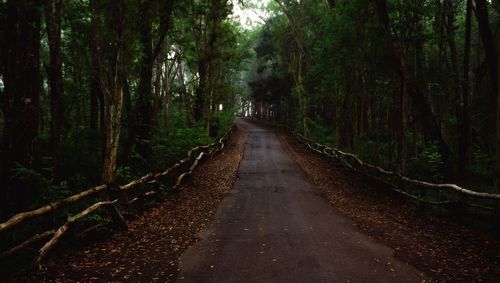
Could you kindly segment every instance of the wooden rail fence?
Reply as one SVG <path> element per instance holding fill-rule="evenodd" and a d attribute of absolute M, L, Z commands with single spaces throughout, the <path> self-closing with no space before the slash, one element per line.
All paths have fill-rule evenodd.
<path fill-rule="evenodd" d="M 298 133 L 293 133 L 296 138 L 303 144 L 311 150 L 321 155 L 335 160 L 354 171 L 372 178 L 389 185 L 390 189 L 405 196 L 414 200 L 436 206 L 447 206 L 463 212 L 470 208 L 477 210 L 489 211 L 487 216 L 494 217 L 495 208 L 500 204 L 500 194 L 475 191 L 461 187 L 455 184 L 437 184 L 413 179 L 368 163 L 364 162 L 354 154 L 344 152 L 338 149 L 329 147 L 318 143 L 311 140 Z M 442 191 L 444 190 L 454 192 L 458 195 L 455 199 L 450 198 L 448 194 L 441 194 L 437 196 L 437 200 L 432 200 L 429 196 L 437 191 Z M 413 193 L 406 187 L 416 187 L 418 194 Z M 476 202 L 471 201 L 466 198 L 476 200 Z"/>
<path fill-rule="evenodd" d="M 0 253 L 0 259 L 4 259 L 11 256 L 28 247 L 44 239 L 50 238 L 39 250 L 36 259 L 36 263 L 41 263 L 50 250 L 59 243 L 63 236 L 69 229 L 71 225 L 83 217 L 88 215 L 105 206 L 113 206 L 117 204 L 127 207 L 141 199 L 158 193 L 158 189 L 162 184 L 162 180 L 169 179 L 174 180 L 172 190 L 178 189 L 182 182 L 187 176 L 191 175 L 202 159 L 220 152 L 224 147 L 232 131 L 232 127 L 217 141 L 207 145 L 195 147 L 188 151 L 187 155 L 184 159 L 180 160 L 163 172 L 147 174 L 138 179 L 123 185 L 116 186 L 105 184 L 93 187 L 59 201 L 53 202 L 37 209 L 16 214 L 4 222 L 0 224 L 0 233 L 11 229 L 29 219 L 42 216 L 61 208 L 70 206 L 90 196 L 96 196 L 103 193 L 110 195 L 116 195 L 117 193 L 121 196 L 110 200 L 99 200 L 75 215 L 68 217 L 66 222 L 57 229 L 53 229 L 39 233 L 7 250 Z M 140 190 L 147 185 L 156 185 L 156 189 L 148 190 Z M 129 200 L 131 193 L 135 193 L 133 198 Z"/>

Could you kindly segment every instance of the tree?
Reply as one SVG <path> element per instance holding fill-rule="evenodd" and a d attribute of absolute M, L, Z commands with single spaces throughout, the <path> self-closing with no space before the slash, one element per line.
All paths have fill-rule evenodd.
<path fill-rule="evenodd" d="M 281 0 L 272 2 L 272 17 L 268 20 L 257 38 L 255 66 L 248 75 L 253 111 L 259 117 L 278 120 L 299 131 L 304 131 L 303 113 L 307 113 L 307 129 L 312 138 L 334 143 L 343 148 L 381 162 L 388 167 L 397 166 L 403 174 L 422 174 L 418 168 L 430 168 L 429 172 L 438 172 L 438 178 L 460 181 L 468 175 L 478 176 L 483 168 L 491 167 L 489 161 L 477 159 L 484 155 L 491 154 L 492 104 L 481 98 L 489 95 L 488 86 L 480 80 L 487 72 L 488 63 L 481 63 L 483 52 L 470 42 L 477 32 L 474 23 L 470 18 L 472 1 L 465 10 L 455 1 L 372 1 L 373 5 L 366 5 L 367 1 L 295 1 Z M 281 86 L 281 92 L 272 86 L 282 83 L 293 86 L 287 89 Z M 301 50 L 305 51 L 307 64 L 300 64 Z M 471 130 L 478 131 L 473 145 Z M 373 151 L 382 150 L 377 154 L 367 154 L 367 148 Z M 307 93 L 307 102 L 302 95 Z M 472 166 L 472 156 L 476 157 Z"/>
<path fill-rule="evenodd" d="M 119 141 L 121 126 L 121 119 L 123 100 L 123 87 L 125 72 L 125 54 L 129 44 L 125 39 L 125 32 L 126 0 L 114 1 L 109 1 L 92 0 L 92 6 L 94 15 L 93 20 L 97 28 L 94 29 L 93 40 L 96 47 L 95 52 L 97 66 L 96 66 L 100 89 L 103 95 L 104 112 L 103 117 L 104 147 L 104 157 L 102 175 L 102 179 L 104 183 L 113 183 L 115 180 L 115 174 Z M 104 37 L 108 40 L 109 44 L 104 44 Z M 103 37 L 102 31 L 106 32 Z"/>
<path fill-rule="evenodd" d="M 488 3 L 484 0 L 476 0 L 476 14 L 478 22 L 479 30 L 485 52 L 485 56 L 489 69 L 490 78 L 492 83 L 493 91 L 496 97 L 496 146 L 495 179 L 495 183 L 497 192 L 500 192 L 500 93 L 498 85 L 500 70 L 498 56 L 500 53 L 500 44 L 498 38 L 496 44 L 491 31 L 488 13 Z M 497 213 L 497 219 L 500 219 L 500 205 L 497 205 L 496 215 Z M 498 3 L 494 5 L 498 6 Z"/>
<path fill-rule="evenodd" d="M 207 128 L 210 123 L 210 116 L 212 111 L 216 111 L 212 107 L 213 101 L 212 88 L 216 74 L 217 67 L 215 63 L 220 56 L 218 48 L 219 43 L 223 42 L 225 35 L 221 29 L 224 22 L 230 13 L 230 6 L 228 0 L 206 0 L 201 2 L 191 1 L 190 6 L 192 13 L 190 21 L 191 27 L 190 27 L 194 41 L 194 51 L 196 55 L 196 70 L 198 77 L 198 84 L 195 91 L 194 106 L 194 120 L 200 122 L 205 116 Z"/>
<path fill-rule="evenodd" d="M 1 217 L 5 217 L 12 209 L 21 210 L 68 193 L 74 193 L 102 182 L 110 185 L 140 176 L 145 173 L 162 169 L 179 159 L 190 147 L 211 142 L 213 137 L 227 128 L 235 98 L 242 60 L 240 54 L 249 51 L 237 46 L 241 29 L 230 19 L 231 5 L 227 0 L 180 1 L 168 0 L 19 0 L 0 1 L 0 38 L 1 46 L 0 83 L 1 105 L 0 128 L 3 132 L 3 144 L 0 168 L 4 186 L 0 189 Z M 199 85 L 203 86 L 200 123 L 194 123 L 192 118 L 196 108 L 194 91 Z M 197 63 L 202 57 L 206 75 L 200 80 Z M 225 113 L 219 113 L 219 104 L 224 104 Z M 202 36 L 196 41 L 195 34 Z"/>
<path fill-rule="evenodd" d="M 151 139 L 152 103 L 153 99 L 152 86 L 153 59 L 152 24 L 153 13 L 152 12 L 152 8 L 153 1 L 147 0 L 139 0 L 139 9 L 140 19 L 138 23 L 139 25 L 139 37 L 141 52 L 139 68 L 140 70 L 140 76 L 138 88 L 138 93 L 137 108 L 139 119 L 137 127 L 137 150 L 139 154 L 145 158 L 149 158 L 151 151 L 150 143 Z"/>
<path fill-rule="evenodd" d="M 307 102 L 308 98 L 304 86 L 304 72 L 305 74 L 309 63 L 309 59 L 300 35 L 298 29 L 298 25 L 286 7 L 281 0 L 275 0 L 286 17 L 289 23 L 291 31 L 299 53 L 296 57 L 296 63 L 295 80 L 296 90 L 298 94 L 301 107 L 302 124 L 305 136 L 307 136 L 308 128 L 307 124 L 308 116 L 308 107 Z M 293 4 L 297 5 L 296 3 Z"/>
<path fill-rule="evenodd" d="M 463 176 L 463 180 L 467 183 L 470 183 L 471 173 L 471 152 L 472 134 L 470 114 L 470 94 L 471 90 L 470 79 L 471 49 L 472 25 L 472 0 L 466 0 L 466 17 L 465 24 L 464 47 L 463 79 L 462 88 L 462 97 L 460 102 L 459 111 L 460 131 L 459 146 L 458 153 L 459 151 L 458 166 L 458 176 Z"/>
<path fill-rule="evenodd" d="M 26 201 L 22 199 L 22 194 L 27 192 L 27 188 L 23 188 L 19 180 L 12 178 L 14 168 L 19 165 L 29 167 L 33 165 L 35 157 L 35 141 L 37 136 L 39 124 L 39 110 L 41 81 L 40 70 L 40 31 L 42 4 L 42 0 L 9 0 L 6 4 L 5 44 L 3 57 L 5 93 L 3 111 L 5 119 L 3 152 L 4 154 L 3 179 L 2 200 L 6 200 L 16 196 L 15 202 L 22 203 Z M 8 207 L 2 205 L 4 209 Z"/>
<path fill-rule="evenodd" d="M 63 82 L 61 44 L 61 33 L 62 11 L 63 0 L 47 0 L 45 3 L 45 9 L 46 29 L 50 54 L 49 58 L 49 62 L 46 67 L 46 71 L 48 77 L 51 112 L 50 141 L 53 154 L 54 172 L 55 179 L 60 179 L 61 147 L 60 149 L 61 131 L 61 127 L 64 116 L 62 97 L 63 93 Z"/>
<path fill-rule="evenodd" d="M 401 44 L 396 37 L 390 21 L 386 0 L 374 0 L 376 5 L 379 18 L 382 26 L 386 32 L 392 52 L 393 58 L 400 69 L 401 80 L 407 84 L 409 94 L 420 114 L 419 116 L 432 139 L 436 141 L 438 144 L 442 158 L 444 163 L 448 162 L 450 153 L 449 148 L 442 135 L 441 131 L 433 113 L 430 105 L 428 101 L 413 78 L 410 75 L 406 58 L 405 57 L 404 52 L 401 48 Z"/>

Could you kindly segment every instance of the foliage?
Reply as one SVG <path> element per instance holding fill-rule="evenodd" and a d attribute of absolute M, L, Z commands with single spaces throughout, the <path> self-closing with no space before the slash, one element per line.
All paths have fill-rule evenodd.
<path fill-rule="evenodd" d="M 272 14 L 256 37 L 255 57 L 247 76 L 254 116 L 276 121 L 325 144 L 334 145 L 357 154 L 365 160 L 395 171 L 407 170 L 409 175 L 437 182 L 441 181 L 462 182 L 465 177 L 459 171 L 459 158 L 463 153 L 459 143 L 466 139 L 460 129 L 464 120 L 461 107 L 464 60 L 466 7 L 464 1 L 371 1 L 367 0 L 339 1 L 286 0 L 280 5 L 273 1 Z M 488 81 L 482 46 L 472 45 L 472 60 L 470 66 L 474 94 L 468 94 L 470 98 L 472 132 L 476 133 L 472 139 L 472 163 L 465 166 L 476 183 L 490 183 L 494 176 L 494 168 L 495 100 L 488 94 L 495 93 Z M 402 114 L 401 99 L 403 92 L 401 63 L 396 62 L 391 41 L 401 50 L 399 55 L 408 74 L 406 112 Z M 380 17 L 379 3 L 387 3 L 389 34 L 385 29 Z M 473 19 L 471 28 L 472 38 L 480 36 L 477 22 Z M 498 14 L 492 11 L 490 24 L 497 28 Z M 455 59 L 450 46 L 455 46 L 457 50 Z M 404 130 L 402 116 L 406 116 L 406 125 Z M 433 119 L 436 123 L 433 129 L 429 129 Z M 431 111 L 422 111 L 427 104 Z M 406 153 L 401 152 L 404 144 L 407 149 Z M 448 155 L 444 147 L 451 149 Z"/>
<path fill-rule="evenodd" d="M 227 110 L 226 110 L 215 112 L 212 118 L 212 122 L 215 127 L 216 127 L 217 131 L 217 132 L 216 136 L 219 137 L 223 136 L 226 132 L 232 125 L 234 121 L 234 116 L 235 110 L 231 109 Z"/>
<path fill-rule="evenodd" d="M 440 170 L 444 164 L 443 163 L 438 148 L 436 144 L 429 143 L 424 146 L 420 153 L 418 157 L 414 162 L 414 172 L 418 172 L 418 176 L 423 179 L 433 180 L 436 182 L 442 181 L 442 175 L 439 174 Z"/>

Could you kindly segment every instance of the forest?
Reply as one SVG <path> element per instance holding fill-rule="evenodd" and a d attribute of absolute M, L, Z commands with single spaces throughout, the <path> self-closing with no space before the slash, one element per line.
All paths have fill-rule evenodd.
<path fill-rule="evenodd" d="M 498 40 L 500 4 L 496 1 L 436 1 L 276 1 L 276 12 L 265 24 L 257 37 L 256 59 L 252 64 L 248 79 L 251 90 L 252 115 L 277 121 L 316 140 L 357 154 L 363 159 L 407 175 L 430 181 L 466 184 L 480 190 L 494 191 L 500 174 L 498 162 L 498 108 Z"/>
<path fill-rule="evenodd" d="M 231 123 L 241 84 L 239 75 L 249 54 L 246 40 L 241 34 L 241 29 L 230 21 L 231 5 L 226 1 L 109 1 L 103 0 L 81 1 L 47 1 L 2 1 L 1 9 L 2 25 L 1 36 L 3 60 L 1 66 L 2 115 L 0 125 L 3 134 L 2 163 L 1 216 L 36 207 L 51 200 L 68 196 L 92 185 L 130 180 L 145 173 L 164 168 L 182 157 L 192 146 L 206 143 L 224 132 Z"/>
<path fill-rule="evenodd" d="M 223 137 L 237 116 L 249 116 L 302 135 L 309 140 L 356 155 L 360 159 L 403 176 L 433 183 L 452 183 L 482 193 L 500 193 L 500 0 L 268 0 L 1 0 L 0 5 L 0 138 L 3 142 L 0 151 L 0 220 L 5 221 L 17 213 L 32 210 L 103 184 L 112 187 L 135 180 L 148 173 L 162 171 L 182 159 L 191 148 L 215 142 Z M 34 230 L 48 225 L 41 221 L 1 237 L 3 250 Z M 244 9 L 247 19 L 235 14 L 235 8 Z M 102 193 L 97 199 L 109 200 L 110 196 Z M 90 222 L 106 215 L 84 218 Z M 496 219 L 500 219 L 500 208 L 497 204 Z"/>

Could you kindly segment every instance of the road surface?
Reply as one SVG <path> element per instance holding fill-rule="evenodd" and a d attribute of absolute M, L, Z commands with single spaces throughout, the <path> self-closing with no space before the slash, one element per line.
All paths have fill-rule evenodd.
<path fill-rule="evenodd" d="M 350 220 L 339 214 L 282 148 L 276 135 L 272 130 L 258 126 L 240 117 L 236 122 L 250 133 L 234 187 L 219 207 L 213 225 L 199 235 L 201 240 L 182 255 L 178 282 L 376 282 L 421 282 L 425 279 L 419 271 L 393 257 L 393 250 L 379 243 L 358 231 Z"/>

